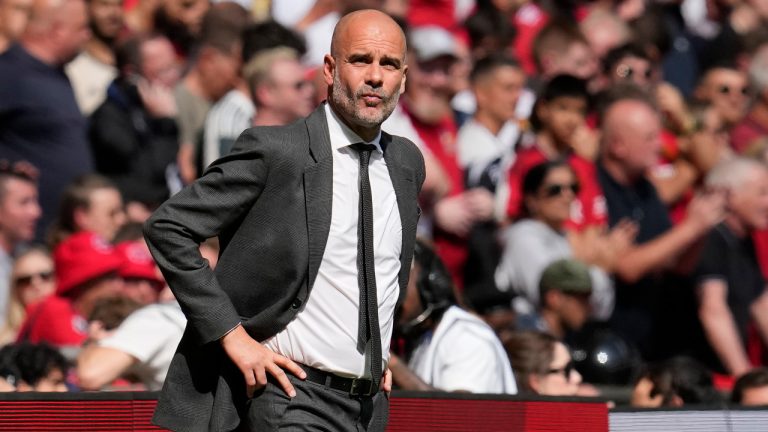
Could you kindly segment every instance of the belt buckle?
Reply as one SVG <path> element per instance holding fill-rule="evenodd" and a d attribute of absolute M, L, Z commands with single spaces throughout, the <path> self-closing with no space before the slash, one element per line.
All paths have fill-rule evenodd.
<path fill-rule="evenodd" d="M 352 381 L 349 393 L 352 396 L 371 396 L 373 393 L 373 381 L 368 379 L 362 379 L 356 378 L 352 380 Z"/>

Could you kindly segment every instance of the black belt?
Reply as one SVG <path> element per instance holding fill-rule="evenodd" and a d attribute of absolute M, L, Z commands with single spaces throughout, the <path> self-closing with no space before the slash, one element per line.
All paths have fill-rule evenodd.
<path fill-rule="evenodd" d="M 329 388 L 347 393 L 353 397 L 362 397 L 374 395 L 378 390 L 374 385 L 373 381 L 369 379 L 357 378 L 352 378 L 342 377 L 335 374 L 301 364 L 299 365 L 306 373 L 306 380 L 323 385 Z"/>

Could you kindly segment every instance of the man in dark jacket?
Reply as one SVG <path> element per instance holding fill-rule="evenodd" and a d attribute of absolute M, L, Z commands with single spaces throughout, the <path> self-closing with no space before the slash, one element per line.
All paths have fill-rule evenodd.
<path fill-rule="evenodd" d="M 90 138 L 97 171 L 113 180 L 125 198 L 129 217 L 143 221 L 148 213 L 169 197 L 169 183 L 173 181 L 173 168 L 178 150 L 178 129 L 174 119 L 177 109 L 172 90 L 179 77 L 179 71 L 172 44 L 163 36 L 141 36 L 130 39 L 117 48 L 117 64 L 121 74 L 107 89 L 107 99 L 94 113 L 91 120 Z"/>
<path fill-rule="evenodd" d="M 182 431 L 230 431 L 241 425 L 252 431 L 317 429 L 339 431 L 384 431 L 388 414 L 388 355 L 395 305 L 407 286 L 419 210 L 416 202 L 425 174 L 423 158 L 413 142 L 381 132 L 380 124 L 391 114 L 404 87 L 406 43 L 400 27 L 386 14 L 368 9 L 343 16 L 335 29 L 330 54 L 325 56 L 323 75 L 329 91 L 328 101 L 306 118 L 286 126 L 251 128 L 241 135 L 230 154 L 213 163 L 202 177 L 164 203 L 144 226 L 147 242 L 187 318 L 188 325 L 171 366 L 153 419 L 159 426 Z M 221 243 L 220 259 L 214 273 L 199 253 L 198 243 L 217 235 Z"/>

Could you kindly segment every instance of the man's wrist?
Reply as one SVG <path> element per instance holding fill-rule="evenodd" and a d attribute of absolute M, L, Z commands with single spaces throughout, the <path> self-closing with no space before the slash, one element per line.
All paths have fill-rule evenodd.
<path fill-rule="evenodd" d="M 239 323 L 226 332 L 219 338 L 219 342 L 223 343 L 225 338 L 226 337 L 237 329 L 242 326 L 242 323 Z"/>

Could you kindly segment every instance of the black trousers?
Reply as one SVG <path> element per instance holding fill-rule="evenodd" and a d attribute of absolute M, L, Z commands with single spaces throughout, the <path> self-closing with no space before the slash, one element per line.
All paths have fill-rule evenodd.
<path fill-rule="evenodd" d="M 378 392 L 372 397 L 352 397 L 347 393 L 327 387 L 322 384 L 301 380 L 288 373 L 289 378 L 297 393 L 294 398 L 290 398 L 275 380 L 270 378 L 266 386 L 258 391 L 248 403 L 246 420 L 240 430 L 254 432 L 277 431 L 379 432 L 384 432 L 388 420 L 389 404 L 388 396 L 383 392 Z"/>

